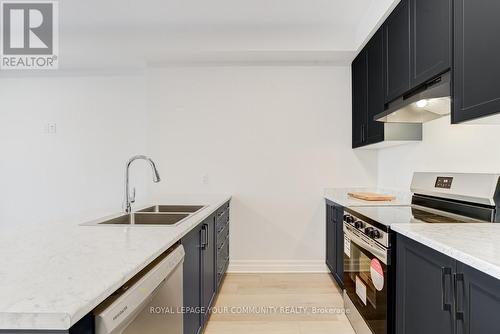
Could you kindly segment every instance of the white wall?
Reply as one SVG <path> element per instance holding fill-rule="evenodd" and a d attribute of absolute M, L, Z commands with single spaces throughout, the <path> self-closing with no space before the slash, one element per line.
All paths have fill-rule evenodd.
<path fill-rule="evenodd" d="M 0 223 L 15 228 L 16 224 L 60 221 L 77 222 L 98 217 L 121 210 L 123 191 L 123 170 L 125 161 L 133 154 L 149 154 L 156 160 L 162 176 L 162 184 L 152 185 L 148 166 L 138 164 L 133 168 L 132 181 L 142 202 L 162 194 L 206 194 L 229 193 L 233 195 L 231 238 L 232 270 L 324 270 L 324 219 L 323 189 L 327 187 L 376 185 L 377 152 L 351 150 L 351 100 L 349 67 L 309 66 L 193 66 L 150 70 L 144 75 L 80 75 L 45 77 L 0 77 Z M 57 135 L 44 134 L 45 124 L 57 123 Z"/>
<path fill-rule="evenodd" d="M 449 116 L 424 124 L 423 143 L 402 146 L 381 150 L 379 156 L 378 180 L 380 186 L 403 189 L 409 189 L 412 175 L 414 171 L 474 172 L 483 172 L 500 173 L 500 157 L 498 145 L 500 141 L 500 125 L 451 125 Z"/>
<path fill-rule="evenodd" d="M 161 186 L 161 193 L 229 193 L 234 195 L 232 205 L 231 246 L 231 270 L 324 270 L 324 204 L 322 198 L 323 188 L 331 186 L 375 185 L 376 179 L 376 152 L 351 150 L 351 106 L 350 69 L 346 67 L 208 67 L 174 68 L 151 71 L 148 77 L 148 97 L 153 113 L 152 142 L 164 176 Z"/>
<path fill-rule="evenodd" d="M 29 77 L 23 75 L 18 77 L 4 77 L 0 80 L 0 224 L 15 226 L 20 223 L 36 223 L 59 220 L 79 221 L 120 211 L 123 193 L 123 171 L 125 162 L 132 154 L 147 153 L 146 128 L 147 124 L 144 95 L 144 82 L 142 76 L 130 75 L 113 76 Z M 147 173 L 141 172 L 133 181 L 139 185 L 138 195 L 144 197 L 147 193 L 141 178 Z M 45 134 L 44 128 L 49 121 L 57 123 L 57 135 Z"/>

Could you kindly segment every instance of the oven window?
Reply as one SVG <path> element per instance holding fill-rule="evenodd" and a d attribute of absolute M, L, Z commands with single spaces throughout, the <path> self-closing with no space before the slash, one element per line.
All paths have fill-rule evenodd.
<path fill-rule="evenodd" d="M 387 334 L 387 308 L 388 304 L 387 291 L 387 266 L 375 256 L 348 239 L 344 242 L 350 242 L 349 246 L 345 248 L 344 261 L 344 280 L 346 292 L 349 297 L 374 334 Z"/>

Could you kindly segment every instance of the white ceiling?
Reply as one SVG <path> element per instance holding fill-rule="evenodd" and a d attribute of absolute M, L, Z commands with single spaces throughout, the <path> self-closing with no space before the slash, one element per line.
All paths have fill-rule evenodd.
<path fill-rule="evenodd" d="M 251 25 L 255 26 L 266 25 L 323 25 L 346 26 L 353 28 L 361 21 L 364 15 L 377 0 L 83 0 L 65 0 L 60 2 L 61 19 L 64 24 L 74 25 L 93 26 L 165 25 Z"/>
<path fill-rule="evenodd" d="M 61 0 L 59 4 L 60 36 L 60 68 L 64 70 L 96 69 L 101 70 L 142 69 L 149 66 L 159 66 L 203 64 L 258 64 L 267 63 L 288 65 L 293 64 L 321 64 L 346 65 L 353 59 L 358 49 L 390 10 L 400 0 Z"/>

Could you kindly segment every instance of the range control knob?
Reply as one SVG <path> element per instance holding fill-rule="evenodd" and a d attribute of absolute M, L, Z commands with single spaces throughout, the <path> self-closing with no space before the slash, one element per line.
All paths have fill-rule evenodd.
<path fill-rule="evenodd" d="M 374 239 L 379 239 L 382 235 L 381 236 L 380 231 L 375 228 L 371 227 L 367 227 L 366 229 L 365 227 L 365 234 L 371 238 Z"/>
<path fill-rule="evenodd" d="M 344 222 L 349 223 L 347 224 L 352 224 L 354 221 L 354 217 L 350 215 L 346 214 L 344 216 Z"/>
<path fill-rule="evenodd" d="M 372 228 L 372 229 L 368 234 L 369 237 L 375 239 L 377 239 L 381 237 L 381 234 L 379 230 Z"/>
<path fill-rule="evenodd" d="M 355 228 L 360 229 L 362 229 L 364 227 L 364 223 L 362 221 L 358 220 L 354 222 L 354 224 Z"/>
<path fill-rule="evenodd" d="M 370 235 L 374 229 L 373 227 L 367 227 L 366 229 L 365 227 L 364 233 L 369 236 L 370 236 Z"/>

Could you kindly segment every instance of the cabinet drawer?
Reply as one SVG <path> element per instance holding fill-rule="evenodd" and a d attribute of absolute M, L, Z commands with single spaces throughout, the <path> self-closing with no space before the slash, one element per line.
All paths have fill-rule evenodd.
<path fill-rule="evenodd" d="M 229 237 L 227 237 L 221 244 L 217 251 L 218 267 L 225 263 L 226 260 L 229 256 Z"/>
<path fill-rule="evenodd" d="M 225 212 L 229 212 L 229 202 L 227 202 L 218 209 L 217 208 L 216 215 L 217 219 L 222 216 Z"/>
<path fill-rule="evenodd" d="M 220 249 L 218 249 L 217 254 L 217 286 L 219 286 L 225 273 L 226 273 L 229 263 L 229 236 L 227 236 L 224 240 L 220 246 Z"/>
<path fill-rule="evenodd" d="M 229 211 L 227 210 L 220 213 L 222 214 L 216 218 L 216 225 L 217 233 L 218 233 L 222 232 L 223 228 L 224 230 L 227 224 L 228 226 L 229 218 Z"/>
<path fill-rule="evenodd" d="M 217 251 L 219 251 L 222 247 L 224 243 L 229 237 L 229 224 L 226 224 L 224 228 L 218 233 L 217 238 Z"/>
<path fill-rule="evenodd" d="M 225 264 L 222 267 L 220 271 L 218 271 L 217 276 L 217 285 L 219 286 L 227 270 L 229 263 L 229 259 L 227 259 Z"/>

